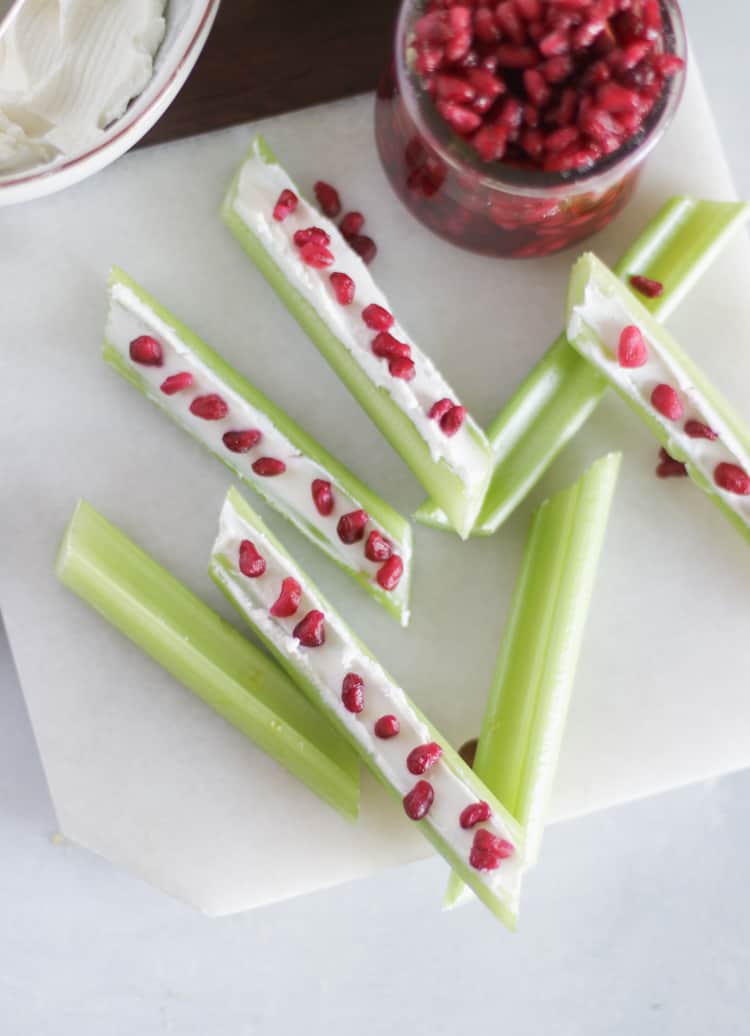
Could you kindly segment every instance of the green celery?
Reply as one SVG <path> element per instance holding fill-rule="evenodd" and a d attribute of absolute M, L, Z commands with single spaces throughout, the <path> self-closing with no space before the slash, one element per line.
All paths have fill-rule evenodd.
<path fill-rule="evenodd" d="M 349 741 L 378 779 L 399 799 L 417 780 L 387 754 L 378 759 L 383 743 L 403 748 L 404 756 L 421 739 L 438 741 L 442 749 L 441 759 L 425 778 L 435 780 L 436 796 L 432 811 L 419 824 L 420 829 L 478 896 L 505 924 L 514 929 L 517 918 L 517 890 L 525 862 L 524 840 L 520 827 L 501 803 L 432 726 L 362 644 L 239 493 L 230 488 L 221 516 L 219 532 L 210 563 L 211 576 L 294 680 Z M 457 789 L 460 802 L 488 801 L 492 809 L 491 829 L 509 839 L 516 848 L 512 858 L 486 879 L 467 862 L 474 832 L 461 830 L 457 817 L 434 819 L 446 782 Z M 279 580 L 292 576 L 303 587 L 303 600 L 296 615 L 284 621 L 272 618 L 266 602 L 274 597 Z M 303 648 L 292 639 L 291 628 L 311 607 L 325 614 L 326 640 L 322 647 Z M 234 552 L 242 539 L 250 539 L 267 562 L 267 573 L 259 579 L 247 579 L 240 574 Z M 340 701 L 341 676 L 348 671 L 360 673 L 364 678 L 365 710 L 356 717 L 346 711 Z M 370 727 L 382 709 L 398 716 L 401 728 L 397 741 L 378 741 Z M 271 581 L 264 589 L 263 582 L 270 576 Z"/>
<path fill-rule="evenodd" d="M 492 451 L 481 429 L 468 415 L 461 433 L 470 435 L 482 465 L 476 485 L 469 485 L 444 459 L 434 460 L 428 445 L 411 418 L 398 406 L 385 388 L 376 386 L 368 374 L 308 300 L 293 286 L 262 241 L 239 215 L 236 205 L 241 166 L 230 185 L 221 208 L 223 220 L 280 298 L 382 433 L 424 486 L 438 501 L 450 524 L 464 539 L 470 534 L 485 495 L 492 468 Z M 278 160 L 262 137 L 257 137 L 248 152 L 247 160 L 259 159 L 270 166 L 279 166 Z M 336 226 L 315 212 L 315 221 L 329 233 L 334 246 L 348 248 Z M 365 266 L 361 263 L 361 274 L 357 284 L 357 292 L 371 277 Z M 299 195 L 296 186 L 289 180 L 287 185 Z"/>
<path fill-rule="evenodd" d="M 412 533 L 410 524 L 384 500 L 368 487 L 310 436 L 283 411 L 123 271 L 115 267 L 110 274 L 110 292 L 124 285 L 137 300 L 177 337 L 194 359 L 206 369 L 211 381 L 209 388 L 220 393 L 227 390 L 237 394 L 245 404 L 268 419 L 299 454 L 325 469 L 324 473 L 341 495 L 345 494 L 370 515 L 371 521 L 393 541 L 405 565 L 399 587 L 388 593 L 366 572 L 349 563 L 345 553 L 336 549 L 315 522 L 277 495 L 277 479 L 254 477 L 247 456 L 222 450 L 213 454 L 338 564 L 403 625 L 408 624 L 410 580 L 413 566 Z M 103 354 L 106 361 L 120 374 L 186 430 L 192 433 L 195 423 L 179 405 L 179 396 L 168 396 L 153 390 L 136 366 L 110 341 L 106 341 Z M 320 519 L 319 523 L 336 521 L 334 517 Z"/>
<path fill-rule="evenodd" d="M 356 756 L 331 726 L 307 703 L 279 667 L 87 503 L 80 500 L 65 533 L 55 564 L 58 578 L 177 679 L 324 800 L 351 820 L 357 818 L 359 803 L 359 766 Z"/>
<path fill-rule="evenodd" d="M 583 425 L 598 404 L 606 388 L 606 382 L 571 349 L 564 331 L 532 370 L 491 425 L 487 433 L 495 456 L 494 474 L 472 534 L 487 535 L 494 533 L 536 484 L 565 445 Z M 736 231 L 750 217 L 750 205 L 738 202 L 712 202 L 678 196 L 668 201 L 614 268 L 623 281 L 631 274 L 641 274 L 664 283 L 664 292 L 659 298 L 642 300 L 644 306 L 661 322 L 669 317 Z M 423 524 L 440 529 L 452 528 L 437 503 L 428 499 L 413 516 Z"/>
<path fill-rule="evenodd" d="M 621 459 L 621 454 L 609 454 L 593 464 L 573 486 L 542 503 L 533 515 L 478 741 L 474 769 L 524 829 L 528 866 L 536 862 L 544 828 L 548 803 L 555 777 L 578 658 Z M 453 873 L 446 894 L 446 906 L 454 906 L 462 898 L 463 882 Z"/>
<path fill-rule="evenodd" d="M 597 370 L 642 419 L 671 456 L 685 463 L 688 475 L 711 499 L 744 537 L 750 541 L 750 506 L 745 497 L 720 489 L 714 481 L 714 470 L 719 462 L 734 464 L 750 474 L 750 428 L 674 339 L 653 317 L 646 306 L 598 259 L 589 252 L 573 266 L 568 293 L 568 335 L 571 343 Z M 649 352 L 650 363 L 642 368 L 622 368 L 616 358 L 617 342 L 604 341 L 585 310 L 585 299 L 589 288 L 604 297 L 604 304 L 611 305 L 616 327 L 637 325 L 643 333 Z M 650 401 L 650 394 L 660 375 L 652 369 L 655 361 L 663 366 L 663 379 L 679 391 L 686 409 L 686 415 L 710 426 L 718 435 L 717 442 L 691 438 L 684 430 L 684 421 L 670 421 L 657 412 Z"/>

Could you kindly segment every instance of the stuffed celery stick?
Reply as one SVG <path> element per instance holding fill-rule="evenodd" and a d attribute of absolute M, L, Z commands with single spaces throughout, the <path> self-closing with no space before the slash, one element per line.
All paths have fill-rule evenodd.
<path fill-rule="evenodd" d="M 290 418 L 143 289 L 117 268 L 110 277 L 110 302 L 104 356 L 114 368 L 213 453 L 351 575 L 390 612 L 407 625 L 413 539 L 409 523 L 317 443 Z"/>
<path fill-rule="evenodd" d="M 473 532 L 483 536 L 493 534 L 532 489 L 563 447 L 589 418 L 607 387 L 600 373 L 580 359 L 563 332 L 536 365 L 489 428 L 488 435 L 495 457 L 493 476 Z M 636 283 L 655 294 L 641 297 L 644 305 L 660 322 L 667 319 L 737 230 L 750 217 L 750 206 L 744 203 L 723 203 L 676 197 L 668 201 L 614 268 L 623 281 L 635 277 Z M 414 515 L 418 521 L 435 528 L 450 529 L 450 524 L 436 501 L 426 501 Z"/>
<path fill-rule="evenodd" d="M 56 570 L 60 580 L 177 679 L 324 800 L 349 818 L 357 818 L 359 799 L 359 762 L 349 746 L 300 694 L 295 686 L 271 659 L 242 636 L 86 502 L 80 500 L 68 526 L 57 557 Z"/>
<path fill-rule="evenodd" d="M 689 476 L 711 498 L 738 530 L 750 541 L 750 429 L 687 354 L 658 323 L 640 300 L 595 256 L 587 253 L 573 266 L 568 293 L 568 339 L 586 361 L 605 378 L 646 423 L 671 457 L 685 464 Z"/>
<path fill-rule="evenodd" d="M 492 454 L 486 438 L 437 369 L 393 315 L 392 308 L 358 255 L 350 247 L 336 226 L 305 200 L 263 140 L 257 136 L 231 184 L 221 210 L 226 223 L 290 311 L 384 435 L 443 509 L 451 526 L 464 538 L 470 533 L 482 503 L 491 472 Z"/>
<path fill-rule="evenodd" d="M 549 798 L 554 782 L 579 653 L 621 458 L 619 453 L 600 458 L 573 486 L 542 503 L 533 515 L 476 750 L 474 770 L 523 827 L 528 867 L 536 862 L 544 828 Z M 453 874 L 446 895 L 446 906 L 454 906 L 462 897 L 463 881 Z"/>
<path fill-rule="evenodd" d="M 393 678 L 387 674 L 296 564 L 242 497 L 233 488 L 226 499 L 211 560 L 211 576 L 318 708 L 334 723 L 386 787 L 402 802 L 404 810 L 482 900 L 504 922 L 514 928 L 517 914 L 517 895 L 524 863 L 524 847 L 519 825 L 415 707 Z M 249 577 L 243 573 L 242 556 L 250 552 L 262 558 L 266 567 L 261 575 Z"/>

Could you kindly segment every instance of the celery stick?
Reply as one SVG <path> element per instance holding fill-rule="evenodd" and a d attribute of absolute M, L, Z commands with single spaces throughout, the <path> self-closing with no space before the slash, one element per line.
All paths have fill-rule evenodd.
<path fill-rule="evenodd" d="M 744 537 L 750 541 L 750 428 L 667 331 L 660 326 L 643 303 L 594 255 L 586 254 L 573 266 L 568 295 L 568 336 L 571 343 L 639 415 L 672 457 L 685 463 L 690 477 L 706 493 Z M 628 368 L 620 366 L 617 357 L 619 334 L 628 325 L 638 326 L 649 353 L 644 366 Z M 682 413 L 671 419 L 654 407 L 651 396 L 656 385 L 666 385 L 677 393 Z M 722 480 L 720 466 L 731 465 L 742 484 L 733 491 Z M 688 422 L 697 422 L 713 431 L 713 439 L 691 437 Z"/>
<path fill-rule="evenodd" d="M 199 441 L 336 562 L 404 626 L 408 623 L 412 556 L 412 530 L 407 521 L 349 471 L 272 402 L 126 274 L 115 267 L 110 276 L 110 303 L 104 357 L 118 372 Z M 404 567 L 400 582 L 388 592 L 377 582 L 378 563 L 366 559 L 363 540 L 346 545 L 337 534 L 336 527 L 341 514 L 363 509 L 370 515 L 366 533 L 376 529 L 392 541 Z M 129 343 L 142 333 L 155 337 L 163 350 L 163 363 L 157 367 L 135 363 L 129 354 Z M 221 420 L 204 420 L 191 414 L 189 407 L 195 396 L 217 393 L 229 406 L 229 414 Z M 248 453 L 233 452 L 224 445 L 223 434 L 237 428 L 262 430 L 262 438 Z M 312 500 L 311 485 L 316 478 L 332 484 L 335 507 L 329 516 L 321 516 Z M 262 477 L 254 472 L 252 463 L 269 454 L 284 461 L 287 471 L 277 477 Z M 171 396 L 159 390 L 165 377 L 183 371 L 193 374 L 193 385 Z"/>
<path fill-rule="evenodd" d="M 399 800 L 412 790 L 418 778 L 406 766 L 407 757 L 416 747 L 435 741 L 443 752 L 421 779 L 430 782 L 435 796 L 431 807 L 419 822 L 422 831 L 490 909 L 511 928 L 517 920 L 517 892 L 526 858 L 520 826 L 414 705 L 391 676 L 386 673 L 237 491 L 230 489 L 221 515 L 219 532 L 210 563 L 212 577 L 302 689 L 349 741 L 373 772 Z M 478 870 L 469 862 L 475 838 L 489 835 L 512 844 L 512 853 L 490 869 Z M 297 611 L 289 618 L 275 618 L 269 611 L 283 579 L 295 578 L 303 591 Z M 266 572 L 259 578 L 246 579 L 238 568 L 238 555 L 242 541 L 249 540 L 266 561 Z M 301 643 L 297 626 L 313 609 L 324 615 L 325 639 L 316 646 Z M 362 712 L 347 711 L 342 702 L 342 685 L 347 673 L 361 677 L 364 698 Z M 483 825 L 466 831 L 458 819 L 465 808 L 482 800 L 488 803 L 493 813 Z M 387 738 L 375 736 L 375 722 L 385 715 L 395 716 L 401 728 L 396 736 Z"/>
<path fill-rule="evenodd" d="M 573 486 L 542 503 L 533 515 L 478 742 L 474 769 L 520 823 L 525 831 L 528 866 L 534 865 L 538 857 L 550 793 L 553 786 L 582 638 L 622 455 L 610 454 L 593 464 Z M 462 898 L 463 882 L 452 874 L 446 896 L 446 906 L 453 906 Z"/>
<path fill-rule="evenodd" d="M 397 321 L 390 330 L 394 337 L 409 344 L 416 371 L 413 382 L 389 376 L 387 361 L 374 357 L 370 347 L 375 331 L 367 331 L 361 319 L 362 308 L 374 302 L 393 313 L 365 265 L 353 252 L 335 225 L 304 200 L 263 139 L 257 136 L 229 188 L 221 209 L 224 221 L 290 311 L 383 434 L 444 511 L 448 522 L 464 539 L 471 532 L 491 475 L 492 452 L 483 431 L 468 415 L 457 434 L 443 435 L 438 421 L 426 417 L 433 403 L 446 397 L 457 403 L 458 397 Z M 356 285 L 355 302 L 344 308 L 333 299 L 326 270 L 314 270 L 304 264 L 292 242 L 294 232 L 314 224 L 328 233 L 335 262 L 329 269 L 348 272 Z M 292 190 L 299 198 L 298 210 L 279 224 L 272 217 L 273 205 L 282 189 Z"/>
<path fill-rule="evenodd" d="M 472 534 L 485 535 L 493 534 L 536 484 L 563 447 L 587 420 L 606 390 L 606 384 L 599 373 L 581 361 L 562 333 L 520 386 L 487 431 L 495 457 L 494 474 Z M 645 307 L 660 321 L 667 319 L 729 240 L 736 229 L 749 218 L 750 206 L 744 203 L 721 203 L 678 197 L 669 200 L 618 263 L 615 270 L 623 280 L 636 273 L 661 281 L 665 290 L 659 298 L 642 300 Z M 436 502 L 427 500 L 413 516 L 422 523 L 438 529 L 450 529 L 450 524 Z"/>
<path fill-rule="evenodd" d="M 266 656 L 82 499 L 69 523 L 57 557 L 56 570 L 59 579 L 177 679 L 324 800 L 351 820 L 357 818 L 359 801 L 359 768 L 356 756 L 331 726 L 303 699 L 287 676 Z"/>

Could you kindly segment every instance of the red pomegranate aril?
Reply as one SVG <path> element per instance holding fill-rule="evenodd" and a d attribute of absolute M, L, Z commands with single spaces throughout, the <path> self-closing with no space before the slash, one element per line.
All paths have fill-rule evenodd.
<path fill-rule="evenodd" d="M 538 56 L 535 48 L 530 46 L 518 46 L 511 44 L 502 43 L 497 47 L 496 52 L 499 66 L 511 69 L 522 69 L 536 66 L 538 62 Z"/>
<path fill-rule="evenodd" d="M 459 62 L 468 54 L 471 48 L 472 36 L 471 32 L 467 30 L 462 30 L 455 35 L 445 46 L 445 57 L 450 62 Z"/>
<path fill-rule="evenodd" d="M 488 830 L 480 827 L 475 834 L 469 858 L 471 866 L 479 870 L 494 870 L 498 868 L 503 860 L 513 855 L 514 849 L 511 843 L 494 835 Z"/>
<path fill-rule="evenodd" d="M 527 21 L 535 21 L 542 18 L 543 14 L 542 0 L 513 0 L 515 8 L 519 15 Z"/>
<path fill-rule="evenodd" d="M 425 780 L 420 780 L 415 785 L 403 798 L 404 811 L 409 818 L 416 821 L 422 820 L 429 812 L 434 800 L 434 790 L 431 784 Z"/>
<path fill-rule="evenodd" d="M 223 435 L 222 440 L 226 448 L 234 453 L 247 453 L 259 443 L 262 437 L 261 431 L 256 429 L 248 429 L 244 430 L 235 430 L 227 432 Z"/>
<path fill-rule="evenodd" d="M 500 38 L 500 33 L 495 21 L 493 12 L 488 8 L 479 8 L 474 15 L 474 30 L 477 37 L 482 43 L 489 44 L 495 43 Z"/>
<path fill-rule="evenodd" d="M 261 457 L 252 464 L 252 469 L 256 475 L 263 477 L 275 477 L 283 474 L 286 470 L 286 466 L 284 462 L 276 458 L 270 457 Z"/>
<path fill-rule="evenodd" d="M 314 192 L 319 205 L 321 209 L 328 218 L 335 218 L 340 214 L 341 208 L 340 198 L 338 192 L 333 186 L 326 182 L 321 180 L 314 183 Z"/>
<path fill-rule="evenodd" d="M 270 614 L 275 617 L 280 618 L 286 618 L 295 614 L 298 609 L 302 594 L 302 588 L 299 582 L 292 577 L 287 577 L 283 579 L 281 589 L 278 597 L 270 609 Z"/>
<path fill-rule="evenodd" d="M 603 84 L 597 88 L 596 95 L 597 104 L 609 112 L 617 113 L 640 112 L 643 103 L 642 99 L 636 91 L 628 89 L 614 82 Z"/>
<path fill-rule="evenodd" d="M 506 127 L 511 135 L 515 131 L 519 129 L 523 120 L 523 105 L 514 97 L 509 97 L 504 104 L 498 120 L 499 125 Z"/>
<path fill-rule="evenodd" d="M 719 488 L 736 495 L 746 496 L 750 494 L 750 477 L 744 469 L 734 463 L 722 462 L 714 470 L 714 481 Z"/>
<path fill-rule="evenodd" d="M 476 130 L 482 124 L 481 116 L 476 112 L 453 101 L 438 101 L 436 105 L 438 111 L 445 121 L 460 135 L 468 135 Z"/>
<path fill-rule="evenodd" d="M 561 82 L 569 76 L 573 70 L 573 63 L 569 56 L 565 55 L 561 55 L 550 58 L 538 66 L 539 70 L 548 83 L 555 84 Z"/>
<path fill-rule="evenodd" d="M 330 516 L 334 508 L 334 496 L 331 483 L 329 481 L 321 479 L 314 479 L 311 484 L 311 492 L 314 504 L 319 514 L 324 517 Z"/>
<path fill-rule="evenodd" d="M 374 732 L 376 737 L 385 740 L 390 739 L 398 735 L 400 731 L 400 724 L 398 719 L 395 715 L 389 714 L 380 717 L 374 724 Z"/>
<path fill-rule="evenodd" d="M 217 394 L 210 394 L 203 396 L 199 396 L 192 400 L 189 407 L 190 412 L 195 416 L 205 420 L 220 420 L 226 417 L 229 408 L 223 398 Z"/>
<path fill-rule="evenodd" d="M 651 402 L 655 409 L 666 418 L 673 421 L 679 420 L 682 416 L 684 411 L 683 405 L 678 394 L 675 389 L 666 384 L 658 384 L 651 393 Z"/>
<path fill-rule="evenodd" d="M 440 428 L 447 437 L 452 437 L 457 434 L 464 422 L 467 414 L 466 408 L 459 405 L 453 405 L 440 419 Z"/>
<path fill-rule="evenodd" d="M 193 375 L 189 372 L 179 372 L 169 376 L 161 383 L 160 388 L 161 392 L 167 395 L 171 396 L 192 386 L 193 382 Z"/>
<path fill-rule="evenodd" d="M 459 818 L 459 822 L 462 829 L 468 830 L 474 827 L 479 823 L 483 823 L 489 821 L 492 816 L 492 812 L 488 803 L 484 799 L 466 806 L 462 811 Z"/>
<path fill-rule="evenodd" d="M 578 141 L 579 137 L 578 129 L 573 126 L 567 126 L 550 133 L 546 136 L 544 143 L 545 149 L 549 152 L 557 152 L 562 151 Z"/>
<path fill-rule="evenodd" d="M 365 528 L 369 519 L 367 512 L 362 509 L 359 509 L 342 515 L 337 524 L 337 533 L 341 541 L 348 545 L 361 541 L 364 537 Z"/>
<path fill-rule="evenodd" d="M 141 335 L 132 340 L 129 345 L 129 356 L 132 361 L 141 365 L 148 366 L 162 366 L 163 362 L 163 351 L 159 342 L 151 336 L 147 335 Z"/>
<path fill-rule="evenodd" d="M 342 305 L 349 305 L 353 301 L 355 293 L 355 285 L 353 279 L 347 274 L 340 272 L 332 272 L 329 277 L 331 283 L 338 302 Z"/>
<path fill-rule="evenodd" d="M 446 397 L 435 402 L 430 409 L 427 415 L 429 419 L 440 421 L 445 414 L 455 406 L 455 405 L 451 399 Z"/>
<path fill-rule="evenodd" d="M 507 38 L 516 44 L 523 44 L 527 35 L 522 21 L 519 17 L 514 5 L 513 0 L 506 0 L 496 7 L 495 12 L 495 20 L 502 33 L 503 38 Z"/>
<path fill-rule="evenodd" d="M 606 22 L 597 18 L 591 18 L 574 30 L 572 36 L 572 45 L 574 49 L 583 49 L 589 47 L 605 28 Z"/>
<path fill-rule="evenodd" d="M 323 269 L 331 265 L 334 261 L 334 256 L 326 246 L 317 244 L 313 241 L 310 241 L 300 249 L 300 256 L 305 263 L 315 269 Z"/>
<path fill-rule="evenodd" d="M 542 38 L 538 43 L 539 51 L 545 58 L 549 58 L 568 53 L 570 49 L 570 40 L 566 32 L 559 30 L 555 30 Z"/>
<path fill-rule="evenodd" d="M 312 648 L 320 646 L 325 642 L 325 627 L 324 623 L 325 617 L 321 611 L 313 609 L 306 614 L 295 627 L 293 631 L 293 637 L 298 640 L 302 646 Z"/>
<path fill-rule="evenodd" d="M 656 468 L 656 474 L 658 478 L 664 479 L 674 477 L 684 477 L 688 475 L 687 469 L 685 464 L 666 454 L 666 451 L 661 451 L 659 463 Z"/>
<path fill-rule="evenodd" d="M 364 263 L 368 265 L 373 261 L 377 253 L 377 248 L 375 243 L 369 236 L 360 234 L 346 236 L 347 242 L 354 252 L 358 254 Z"/>
<path fill-rule="evenodd" d="M 521 134 L 520 139 L 520 145 L 529 156 L 533 158 L 538 158 L 544 152 L 544 136 L 541 131 L 534 129 L 528 129 Z"/>
<path fill-rule="evenodd" d="M 415 35 L 418 41 L 443 42 L 448 38 L 447 26 L 441 12 L 437 11 L 432 11 L 419 18 L 415 24 L 414 29 Z"/>
<path fill-rule="evenodd" d="M 624 368 L 637 368 L 645 365 L 648 360 L 648 352 L 640 329 L 634 325 L 628 325 L 622 331 L 619 338 L 617 355 L 619 365 Z"/>
<path fill-rule="evenodd" d="M 505 155 L 508 137 L 508 131 L 505 126 L 497 125 L 486 125 L 481 128 L 472 139 L 472 144 L 474 148 L 485 162 L 498 161 Z"/>
<path fill-rule="evenodd" d="M 433 46 L 423 46 L 417 56 L 415 66 L 417 71 L 420 75 L 427 76 L 431 75 L 437 71 L 443 63 L 444 53 L 442 46 L 431 45 Z"/>
<path fill-rule="evenodd" d="M 430 742 L 416 747 L 407 755 L 406 765 L 409 772 L 414 775 L 422 775 L 438 762 L 442 755 L 442 747 L 436 742 Z"/>
<path fill-rule="evenodd" d="M 403 563 L 401 559 L 398 555 L 393 555 L 381 566 L 376 575 L 376 579 L 381 588 L 388 592 L 393 591 L 398 585 L 403 573 Z"/>
<path fill-rule="evenodd" d="M 373 562 L 382 562 L 388 560 L 393 555 L 393 545 L 391 541 L 385 537 L 377 530 L 372 530 L 368 536 L 365 548 L 365 555 L 367 559 Z"/>
<path fill-rule="evenodd" d="M 437 74 L 434 79 L 437 97 L 445 101 L 451 101 L 463 104 L 469 104 L 475 99 L 476 91 L 468 81 L 458 77 L 445 74 Z"/>
<path fill-rule="evenodd" d="M 694 419 L 689 419 L 685 424 L 684 429 L 686 434 L 692 438 L 702 438 L 712 441 L 718 440 L 718 434 L 709 426 L 701 422 Z"/>
<path fill-rule="evenodd" d="M 411 359 L 403 357 L 399 357 L 390 360 L 388 365 L 390 374 L 395 378 L 408 381 L 412 380 L 415 375 L 415 365 Z"/>
<path fill-rule="evenodd" d="M 330 237 L 327 232 L 320 228 L 314 226 L 297 230 L 293 236 L 294 244 L 300 249 L 309 243 L 324 246 L 330 245 Z"/>
<path fill-rule="evenodd" d="M 380 332 L 373 340 L 371 344 L 372 353 L 381 358 L 393 359 L 398 358 L 410 358 L 411 353 L 410 348 L 407 344 L 400 341 L 387 332 Z"/>
<path fill-rule="evenodd" d="M 586 108 L 579 116 L 579 128 L 601 146 L 608 146 L 611 140 L 618 146 L 622 132 L 621 128 L 609 113 L 603 109 L 594 106 Z"/>
<path fill-rule="evenodd" d="M 263 575 L 266 570 L 266 561 L 260 554 L 253 543 L 248 540 L 244 540 L 240 543 L 239 556 L 239 568 L 242 574 L 249 578 L 257 578 Z"/>
<path fill-rule="evenodd" d="M 649 298 L 656 298 L 661 296 L 664 290 L 664 286 L 662 282 L 640 275 L 630 275 L 629 280 L 631 287 L 642 295 Z"/>
<path fill-rule="evenodd" d="M 365 218 L 361 212 L 357 211 L 350 211 L 344 215 L 339 225 L 341 232 L 344 236 L 349 236 L 360 232 L 365 222 Z"/>
<path fill-rule="evenodd" d="M 347 711 L 356 714 L 361 713 L 364 708 L 364 679 L 358 674 L 350 672 L 343 678 L 341 696 L 342 702 Z"/>
<path fill-rule="evenodd" d="M 526 68 L 523 73 L 523 80 L 526 92 L 532 103 L 540 108 L 545 106 L 548 102 L 550 98 L 550 88 L 544 76 L 535 68 Z"/>
<path fill-rule="evenodd" d="M 469 70 L 467 74 L 468 81 L 475 90 L 475 102 L 480 98 L 487 98 L 491 103 L 506 90 L 505 84 L 498 79 L 492 72 L 484 68 L 475 68 Z"/>
<path fill-rule="evenodd" d="M 298 197 L 294 192 L 288 189 L 281 190 L 281 192 L 274 207 L 273 214 L 274 220 L 281 222 L 296 210 L 298 203 Z"/>
<path fill-rule="evenodd" d="M 386 332 L 394 325 L 394 317 L 383 307 L 374 303 L 365 307 L 362 312 L 362 318 L 365 324 L 373 330 Z"/>
<path fill-rule="evenodd" d="M 665 54 L 656 55 L 654 59 L 656 69 L 662 76 L 669 77 L 684 69 L 685 65 L 684 60 L 673 54 Z"/>

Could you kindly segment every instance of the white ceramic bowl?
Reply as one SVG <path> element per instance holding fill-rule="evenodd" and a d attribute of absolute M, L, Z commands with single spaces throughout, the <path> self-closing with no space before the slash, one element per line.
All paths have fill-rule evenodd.
<path fill-rule="evenodd" d="M 166 15 L 167 20 L 165 37 L 156 56 L 154 74 L 147 87 L 130 105 L 124 115 L 107 130 L 101 142 L 93 149 L 51 164 L 0 176 L 0 206 L 28 200 L 60 190 L 89 176 L 106 166 L 134 145 L 154 124 L 173 100 L 198 58 L 218 10 L 220 0 L 168 0 Z"/>

